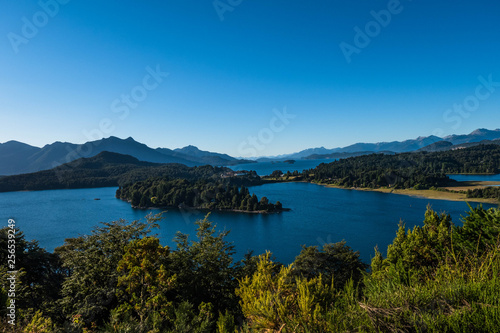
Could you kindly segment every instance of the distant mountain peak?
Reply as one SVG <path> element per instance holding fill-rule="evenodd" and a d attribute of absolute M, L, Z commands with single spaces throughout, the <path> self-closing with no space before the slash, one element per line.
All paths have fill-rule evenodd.
<path fill-rule="evenodd" d="M 135 164 L 140 163 L 139 159 L 129 155 L 126 155 L 113 152 L 105 151 L 103 151 L 98 154 L 92 157 L 88 158 L 84 158 L 83 160 L 92 161 L 100 161 L 108 163 L 128 163 Z M 74 161 L 75 162 L 79 160 Z"/>
<path fill-rule="evenodd" d="M 473 135 L 477 136 L 478 135 L 484 135 L 493 132 L 498 132 L 499 130 L 500 129 L 490 130 L 483 128 L 479 128 L 470 133 L 469 135 Z"/>
<path fill-rule="evenodd" d="M 35 147 L 28 144 L 14 140 L 10 140 L 4 143 L 0 143 L 0 145 L 11 145 L 26 146 Z"/>

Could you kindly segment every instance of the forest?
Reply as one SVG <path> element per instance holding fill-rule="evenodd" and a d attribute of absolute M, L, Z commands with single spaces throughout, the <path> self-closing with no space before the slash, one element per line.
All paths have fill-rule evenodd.
<path fill-rule="evenodd" d="M 82 188 L 111 187 L 122 186 L 152 177 L 161 177 L 182 178 L 190 180 L 203 178 L 208 179 L 220 178 L 221 174 L 233 171 L 224 167 L 215 167 L 208 165 L 196 167 L 189 167 L 182 164 L 160 164 L 140 161 L 134 157 L 105 151 L 93 157 L 79 159 L 56 167 L 52 169 L 33 173 L 0 177 L 0 192 L 32 190 L 67 189 Z M 260 184 L 264 182 L 259 177 L 247 177 L 240 183 L 251 184 Z M 248 173 L 252 176 L 257 175 Z"/>
<path fill-rule="evenodd" d="M 392 155 L 376 154 L 345 158 L 327 164 L 323 163 L 311 170 L 288 172 L 281 177 L 281 171 L 276 171 L 268 177 L 261 178 L 254 172 L 224 178 L 227 184 L 229 179 L 232 185 L 247 186 L 258 185 L 268 182 L 282 180 L 306 181 L 348 187 L 377 188 L 381 187 L 425 189 L 449 185 L 455 182 L 448 178 L 446 174 L 495 174 L 500 172 L 500 145 L 479 145 L 473 147 L 440 152 L 415 152 Z M 0 192 L 30 190 L 106 187 L 117 186 L 123 187 L 152 178 L 160 178 L 170 179 L 181 178 L 190 181 L 202 180 L 215 181 L 224 179 L 220 175 L 230 175 L 235 172 L 228 168 L 211 166 L 189 167 L 179 164 L 158 164 L 140 161 L 130 156 L 107 152 L 103 152 L 94 157 L 81 159 L 47 170 L 34 173 L 3 177 L 0 178 Z M 236 203 L 230 206 L 234 209 L 238 209 Z M 239 200 L 238 207 L 242 206 L 243 200 Z M 169 198 L 165 203 L 173 203 Z M 199 202 L 207 206 L 209 202 Z M 125 197 L 129 201 L 132 197 Z M 224 190 L 230 192 L 228 188 Z"/>
<path fill-rule="evenodd" d="M 374 154 L 342 159 L 327 164 L 323 163 L 313 169 L 303 171 L 301 178 L 308 181 L 347 187 L 377 188 L 381 187 L 425 189 L 448 185 L 454 182 L 446 174 L 494 174 L 499 173 L 500 165 L 500 145 L 479 145 L 473 147 L 440 152 L 419 152 L 403 153 L 394 155 Z"/>
<path fill-rule="evenodd" d="M 229 210 L 251 212 L 278 212 L 283 210 L 282 204 L 278 201 L 274 204 L 269 202 L 267 198 L 263 197 L 259 200 L 255 194 L 251 195 L 247 187 L 243 186 L 239 187 L 237 184 L 242 182 L 251 183 L 250 181 L 244 181 L 249 176 L 230 177 L 223 180 L 202 178 L 195 181 L 179 178 L 174 179 L 164 178 L 151 178 L 145 181 L 138 182 L 119 188 L 116 192 L 116 197 L 123 200 L 130 201 L 132 206 L 137 208 L 160 207 L 174 207 L 191 208 L 213 210 Z"/>
<path fill-rule="evenodd" d="M 402 222 L 384 256 L 377 248 L 369 266 L 362 262 L 358 253 L 343 242 L 316 247 L 303 247 L 293 263 L 286 265 L 277 262 L 269 252 L 258 255 L 248 253 L 240 260 L 236 260 L 234 246 L 225 239 L 230 231 L 218 232 L 209 215 L 197 222 L 198 230 L 194 237 L 180 233 L 175 234 L 175 247 L 163 246 L 153 233 L 161 216 L 150 216 L 144 221 L 127 222 L 122 220 L 99 225 L 88 235 L 68 239 L 52 253 L 46 251 L 35 241 L 27 241 L 22 231 L 9 232 L 9 227 L 0 230 L 0 271 L 4 281 L 13 274 L 7 264 L 9 234 L 15 235 L 16 274 L 15 327 L 8 323 L 9 285 L 4 283 L 0 290 L 1 308 L 0 330 L 6 332 L 216 332 L 500 332 L 500 212 L 497 208 L 485 209 L 479 206 L 465 213 L 462 223 L 454 224 L 449 215 L 427 208 L 421 225 L 408 230 Z"/>
<path fill-rule="evenodd" d="M 473 189 L 467 191 L 467 197 L 470 198 L 491 198 L 496 199 L 500 201 L 500 187 L 496 186 L 495 187 L 489 186 L 491 187 Z"/>

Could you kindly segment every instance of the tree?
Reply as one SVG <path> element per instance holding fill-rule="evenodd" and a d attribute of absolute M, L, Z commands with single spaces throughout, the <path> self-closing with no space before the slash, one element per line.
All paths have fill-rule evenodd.
<path fill-rule="evenodd" d="M 204 219 L 196 222 L 198 226 L 197 235 L 197 240 L 190 242 L 187 235 L 178 232 L 174 240 L 177 245 L 176 251 L 171 252 L 172 268 L 177 276 L 179 296 L 180 300 L 188 300 L 195 306 L 199 306 L 202 302 L 213 304 L 215 312 L 235 309 L 237 302 L 234 296 L 234 290 L 237 285 L 235 277 L 239 266 L 233 263 L 234 245 L 224 241 L 229 232 L 227 231 L 216 234 L 215 225 L 208 220 L 210 214 L 207 214 Z"/>
<path fill-rule="evenodd" d="M 117 295 L 123 300 L 117 312 L 131 312 L 134 316 L 139 318 L 139 327 L 143 328 L 147 316 L 155 313 L 164 318 L 167 317 L 168 311 L 172 304 L 167 298 L 167 292 L 172 290 L 177 276 L 170 274 L 168 258 L 170 252 L 168 246 L 162 247 L 159 243 L 159 239 L 155 237 L 146 237 L 141 239 L 133 241 L 126 247 L 124 255 L 118 264 L 117 270 L 119 274 L 118 281 L 118 290 Z"/>
<path fill-rule="evenodd" d="M 281 210 L 283 207 L 282 208 L 282 203 L 279 201 L 277 201 L 275 205 L 275 206 L 277 210 Z"/>
<path fill-rule="evenodd" d="M 66 239 L 65 244 L 54 251 L 61 256 L 63 266 L 70 274 L 63 282 L 61 291 L 63 298 L 59 301 L 64 315 L 69 319 L 79 315 L 87 327 L 93 323 L 99 324 L 108 319 L 111 309 L 115 308 L 118 302 L 116 296 L 118 277 L 117 267 L 125 252 L 125 249 L 129 242 L 145 236 L 150 233 L 152 228 L 157 227 L 156 222 L 160 219 L 160 215 L 153 216 L 149 215 L 145 222 L 135 221 L 128 223 L 123 220 L 114 221 L 95 228 L 89 236 Z"/>
<path fill-rule="evenodd" d="M 361 261 L 358 251 L 354 251 L 344 241 L 336 243 L 330 244 L 325 244 L 320 251 L 316 246 L 304 247 L 301 252 L 296 258 L 294 262 L 294 269 L 293 271 L 295 275 L 304 277 L 309 279 L 321 276 L 325 283 L 332 283 L 332 278 L 334 286 L 337 290 L 342 289 L 347 282 L 352 279 L 356 286 L 362 279 L 363 273 L 369 266 Z"/>
<path fill-rule="evenodd" d="M 51 319 L 49 318 L 45 318 L 40 310 L 38 310 L 34 315 L 31 321 L 25 328 L 24 332 L 49 333 L 54 332 L 54 326 Z"/>
<path fill-rule="evenodd" d="M 65 275 L 65 271 L 61 266 L 61 262 L 59 256 L 48 252 L 44 249 L 40 248 L 37 241 L 26 241 L 24 233 L 18 229 L 11 229 L 7 227 L 0 230 L 0 260 L 1 264 L 3 281 L 6 281 L 6 277 L 7 271 L 20 270 L 17 274 L 17 278 L 19 285 L 17 289 L 16 308 L 25 312 L 34 312 L 38 310 L 42 311 L 43 315 L 51 315 L 56 317 L 59 313 L 56 303 L 59 297 L 58 293 Z M 8 266 L 9 260 L 8 244 L 11 237 L 15 242 L 15 253 L 14 268 Z"/>
<path fill-rule="evenodd" d="M 376 265 L 372 266 L 373 272 L 377 272 L 377 268 L 384 268 L 391 265 L 397 269 L 404 272 L 419 271 L 422 276 L 426 274 L 428 270 L 434 270 L 440 263 L 444 261 L 448 252 L 451 251 L 452 233 L 452 224 L 450 215 L 445 213 L 439 214 L 434 211 L 428 206 L 425 215 L 423 227 L 416 226 L 411 230 L 406 230 L 405 226 L 401 221 L 394 242 L 388 246 L 387 254 L 387 258 L 380 264 L 380 253 L 376 257 Z"/>
<path fill-rule="evenodd" d="M 280 178 L 283 174 L 284 173 L 280 170 L 277 170 L 273 171 L 270 175 L 270 177 L 276 178 Z"/>
<path fill-rule="evenodd" d="M 480 205 L 474 209 L 469 205 L 470 210 L 463 219 L 463 226 L 454 228 L 455 239 L 459 248 L 467 254 L 480 254 L 490 249 L 497 247 L 500 243 L 500 210 L 491 208 L 486 210 Z"/>
<path fill-rule="evenodd" d="M 267 198 L 268 197 L 263 196 L 260 201 L 258 205 L 259 208 L 257 209 L 262 210 L 266 210 L 268 209 L 269 201 Z"/>
<path fill-rule="evenodd" d="M 293 265 L 279 267 L 270 259 L 272 255 L 268 252 L 260 256 L 255 273 L 251 276 L 247 276 L 240 281 L 236 294 L 241 298 L 240 304 L 244 315 L 252 331 L 281 332 L 303 332 L 307 331 L 316 332 L 329 332 L 326 317 L 335 297 L 331 285 L 322 281 L 322 277 L 317 277 L 310 279 L 295 277 L 293 273 Z"/>

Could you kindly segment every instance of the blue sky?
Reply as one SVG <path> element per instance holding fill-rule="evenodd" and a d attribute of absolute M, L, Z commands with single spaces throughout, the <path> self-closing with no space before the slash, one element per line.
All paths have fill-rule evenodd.
<path fill-rule="evenodd" d="M 224 0 L 128 1 L 60 0 L 24 1 L 3 1 L 0 16 L 0 142 L 16 140 L 39 146 L 57 141 L 82 142 L 112 135 L 124 138 L 129 136 L 152 147 L 176 148 L 192 144 L 202 149 L 227 153 L 234 156 L 273 155 L 298 151 L 306 148 L 323 146 L 330 148 L 361 142 L 393 141 L 433 134 L 442 135 L 467 133 L 481 127 L 492 129 L 500 127 L 500 29 L 497 22 L 500 15 L 500 4 L 492 1 L 450 1 L 411 0 L 372 1 L 324 0 L 314 1 Z"/>

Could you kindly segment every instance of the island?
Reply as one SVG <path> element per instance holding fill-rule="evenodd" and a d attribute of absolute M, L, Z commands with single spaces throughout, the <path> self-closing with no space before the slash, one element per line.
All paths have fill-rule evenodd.
<path fill-rule="evenodd" d="M 131 203 L 132 207 L 137 208 L 149 208 L 153 207 L 228 211 L 254 213 L 276 213 L 289 210 L 283 207 L 280 201 L 273 203 L 269 202 L 268 198 L 264 196 L 259 199 L 255 194 L 251 194 L 246 186 L 239 186 L 230 181 L 226 177 L 221 180 L 214 181 L 209 179 L 199 179 L 195 181 L 179 178 L 175 179 L 163 178 L 155 178 L 130 184 L 119 188 L 116 192 L 116 197 Z"/>

